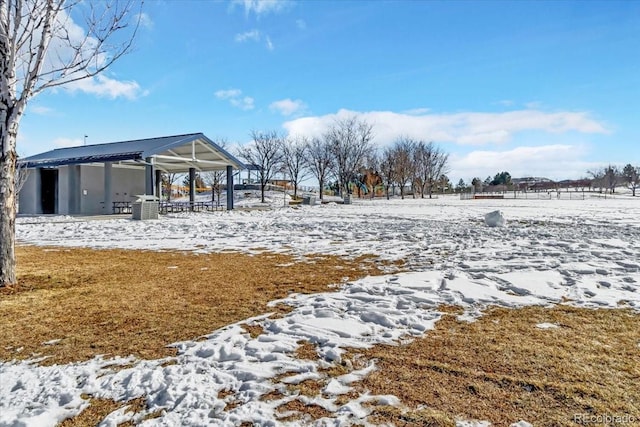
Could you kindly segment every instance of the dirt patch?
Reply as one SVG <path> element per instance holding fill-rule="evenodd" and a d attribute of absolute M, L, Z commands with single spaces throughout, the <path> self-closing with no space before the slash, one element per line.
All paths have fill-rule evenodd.
<path fill-rule="evenodd" d="M 235 253 L 200 254 L 176 252 L 50 248 L 18 246 L 18 285 L 0 291 L 0 316 L 4 323 L 0 335 L 0 360 L 25 359 L 37 356 L 49 356 L 42 364 L 64 363 L 87 360 L 97 355 L 118 356 L 134 355 L 139 358 L 150 359 L 171 356 L 176 351 L 165 346 L 177 341 L 197 338 L 225 325 L 270 311 L 283 312 L 284 308 L 275 309 L 266 306 L 269 301 L 286 297 L 292 293 L 313 293 L 330 290 L 329 285 L 370 275 L 381 274 L 382 265 L 369 256 L 351 260 L 332 256 L 312 256 L 309 262 L 301 262 L 288 255 L 274 254 L 250 255 Z"/>

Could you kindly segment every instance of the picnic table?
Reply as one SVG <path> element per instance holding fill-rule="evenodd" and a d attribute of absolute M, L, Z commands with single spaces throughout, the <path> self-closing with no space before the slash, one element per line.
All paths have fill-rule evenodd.
<path fill-rule="evenodd" d="M 113 214 L 119 214 L 130 213 L 132 212 L 132 208 L 131 203 L 130 201 L 116 201 L 112 202 L 112 210 Z"/>
<path fill-rule="evenodd" d="M 195 201 L 193 202 L 187 201 L 185 202 L 160 202 L 159 207 L 160 213 L 186 212 L 193 211 L 197 212 L 206 211 L 221 210 L 224 208 L 210 201 Z"/>

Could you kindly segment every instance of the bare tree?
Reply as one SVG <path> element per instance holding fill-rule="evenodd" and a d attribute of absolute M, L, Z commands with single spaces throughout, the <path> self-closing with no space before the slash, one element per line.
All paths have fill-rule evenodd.
<path fill-rule="evenodd" d="M 432 198 L 434 184 L 449 172 L 449 168 L 448 161 L 449 155 L 437 147 L 435 147 L 431 158 L 432 164 L 430 169 L 432 173 L 429 178 L 428 190 L 429 198 Z M 447 182 L 448 184 L 448 177 Z"/>
<path fill-rule="evenodd" d="M 593 185 L 599 188 L 601 193 L 604 188 L 606 194 L 607 190 L 611 194 L 615 193 L 615 189 L 618 185 L 621 174 L 617 166 L 608 165 L 610 166 L 599 169 L 588 171 L 588 174 L 592 176 Z"/>
<path fill-rule="evenodd" d="M 448 154 L 445 153 L 431 142 L 427 143 L 421 141 L 416 144 L 415 155 L 417 175 L 416 181 L 420 189 L 421 196 L 423 199 L 426 192 L 432 198 L 433 187 L 438 185 L 441 178 L 448 173 Z"/>
<path fill-rule="evenodd" d="M 433 142 L 426 143 L 423 141 L 418 141 L 415 145 L 414 154 L 415 152 L 416 186 L 420 189 L 421 197 L 423 199 L 430 181 L 433 177 L 434 172 L 432 169 L 433 165 L 434 147 Z"/>
<path fill-rule="evenodd" d="M 15 171 L 15 176 L 14 180 L 15 184 L 15 192 L 16 196 L 19 194 L 31 171 L 26 167 L 26 163 L 17 163 Z"/>
<path fill-rule="evenodd" d="M 412 139 L 405 137 L 398 138 L 394 144 L 392 154 L 394 160 L 395 168 L 394 172 L 395 180 L 400 189 L 400 195 L 403 200 L 405 196 L 405 188 L 407 184 L 411 184 L 415 175 L 416 166 L 415 159 L 416 142 Z"/>
<path fill-rule="evenodd" d="M 346 119 L 338 120 L 334 123 L 326 134 L 325 139 L 329 141 L 332 153 L 335 159 L 336 174 L 338 179 L 339 189 L 342 196 L 348 194 L 350 181 L 358 170 L 366 156 L 372 150 L 373 127 L 365 121 L 359 120 L 356 116 Z"/>
<path fill-rule="evenodd" d="M 108 0 L 87 2 L 78 0 L 0 0 L 0 242 L 0 286 L 16 283 L 15 264 L 15 227 L 16 205 L 15 177 L 16 163 L 16 144 L 20 121 L 31 98 L 44 90 L 94 76 L 100 73 L 129 51 L 138 28 L 141 14 L 135 14 L 142 2 L 134 0 Z M 78 24 L 71 19 L 72 11 L 77 11 L 74 16 L 82 16 L 84 32 L 78 31 Z"/>
<path fill-rule="evenodd" d="M 330 141 L 323 139 L 314 138 L 310 140 L 307 140 L 304 146 L 304 153 L 309 170 L 314 177 L 318 180 L 319 186 L 319 197 L 321 201 L 323 199 L 324 187 L 326 181 L 330 175 L 335 163 L 331 150 Z"/>
<path fill-rule="evenodd" d="M 167 172 L 163 172 L 161 178 L 161 182 L 165 192 L 167 196 L 167 202 L 170 202 L 172 193 L 173 186 L 178 180 L 181 176 L 181 174 L 173 172 L 169 173 Z"/>
<path fill-rule="evenodd" d="M 640 166 L 635 167 L 628 163 L 623 169 L 622 174 L 624 180 L 628 188 L 632 190 L 632 196 L 635 197 L 636 195 L 636 189 L 640 188 Z"/>
<path fill-rule="evenodd" d="M 221 205 L 222 193 L 222 188 L 224 187 L 226 179 L 226 170 L 215 170 L 201 173 L 205 184 L 211 187 L 211 202 L 217 204 L 215 205 L 219 207 Z"/>
<path fill-rule="evenodd" d="M 602 191 L 605 186 L 605 180 L 604 178 L 605 174 L 604 169 L 593 169 L 595 170 L 591 170 L 587 171 L 587 174 L 590 175 L 591 179 L 591 183 L 592 187 L 597 188 L 598 188 L 600 193 L 602 193 Z"/>
<path fill-rule="evenodd" d="M 226 181 L 226 170 L 216 170 L 212 171 L 207 171 L 202 174 L 204 181 L 207 185 L 211 186 L 211 201 L 219 207 L 221 205 L 222 193 L 222 189 L 225 185 Z M 227 139 L 221 139 L 215 142 L 217 145 L 224 149 L 227 147 L 228 143 Z M 233 189 L 227 189 L 227 191 L 233 191 Z"/>
<path fill-rule="evenodd" d="M 615 189 L 618 185 L 621 174 L 617 166 L 609 165 L 605 170 L 605 181 L 609 190 L 611 194 L 615 193 Z"/>
<path fill-rule="evenodd" d="M 396 181 L 396 163 L 393 148 L 387 147 L 384 151 L 381 158 L 380 163 L 380 173 L 385 191 L 387 200 L 391 199 L 390 198 L 390 189 Z"/>
<path fill-rule="evenodd" d="M 280 168 L 283 157 L 282 150 L 284 138 L 279 136 L 276 131 L 264 132 L 253 131 L 251 134 L 253 140 L 250 144 L 239 149 L 239 155 L 246 160 L 247 164 L 256 165 L 258 176 L 260 180 L 261 198 L 261 202 L 265 203 L 265 190 L 266 186 Z"/>
<path fill-rule="evenodd" d="M 294 188 L 294 199 L 297 199 L 297 191 L 300 183 L 308 174 L 305 152 L 305 148 L 308 142 L 307 137 L 296 137 L 292 139 L 286 139 L 283 144 L 283 160 L 284 166 L 290 178 Z"/>

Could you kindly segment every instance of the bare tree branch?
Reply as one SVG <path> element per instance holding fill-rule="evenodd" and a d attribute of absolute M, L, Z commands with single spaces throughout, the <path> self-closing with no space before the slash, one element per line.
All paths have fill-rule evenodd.
<path fill-rule="evenodd" d="M 226 178 L 226 170 L 217 170 L 213 171 L 204 172 L 203 176 L 205 183 L 211 186 L 212 194 L 212 203 L 216 203 L 219 207 L 221 204 L 222 189 L 225 184 Z M 224 149 L 227 147 L 228 143 L 227 139 L 222 139 L 215 142 L 220 147 Z M 227 187 L 227 191 L 233 191 L 233 188 L 229 189 Z"/>
<path fill-rule="evenodd" d="M 29 99 L 45 89 L 92 77 L 103 71 L 130 50 L 139 27 L 141 14 L 134 15 L 132 10 L 142 8 L 142 0 L 108 0 L 94 1 L 72 0 L 0 0 L 0 239 L 3 243 L 0 247 L 0 286 L 15 283 L 15 224 L 17 187 L 20 183 L 16 173 L 16 146 L 19 124 Z M 80 24 L 76 24 L 76 20 L 83 17 Z M 124 37 L 116 40 L 124 32 Z"/>
<path fill-rule="evenodd" d="M 16 196 L 20 192 L 30 174 L 30 170 L 27 168 L 25 163 L 18 163 L 16 167 L 15 174 L 15 179 L 14 183 Z"/>
<path fill-rule="evenodd" d="M 399 137 L 394 144 L 392 152 L 394 168 L 394 178 L 400 189 L 401 198 L 404 199 L 406 186 L 413 183 L 413 179 L 416 174 L 416 168 L 415 155 L 417 143 L 412 139 L 405 137 Z"/>
<path fill-rule="evenodd" d="M 331 150 L 334 156 L 336 164 L 336 173 L 338 180 L 341 195 L 344 196 L 349 192 L 349 184 L 355 174 L 361 165 L 366 156 L 372 148 L 373 126 L 364 121 L 360 121 L 356 116 L 347 119 L 337 120 L 324 137 L 330 142 Z"/>
<path fill-rule="evenodd" d="M 318 180 L 319 188 L 319 197 L 321 201 L 323 198 L 325 183 L 329 178 L 335 164 L 329 141 L 325 139 L 314 138 L 307 141 L 305 145 L 304 151 L 307 164 L 312 175 Z"/>
<path fill-rule="evenodd" d="M 276 131 L 264 132 L 253 131 L 251 135 L 253 140 L 250 144 L 239 149 L 239 155 L 246 160 L 247 163 L 256 167 L 260 178 L 261 198 L 261 202 L 265 203 L 265 189 L 268 181 L 272 179 L 282 162 L 282 147 L 284 138 L 278 135 Z"/>
<path fill-rule="evenodd" d="M 297 190 L 300 183 L 308 174 L 307 164 L 305 154 L 305 147 L 308 141 L 306 137 L 296 137 L 286 139 L 283 144 L 283 161 L 294 188 L 294 198 L 297 198 Z"/>

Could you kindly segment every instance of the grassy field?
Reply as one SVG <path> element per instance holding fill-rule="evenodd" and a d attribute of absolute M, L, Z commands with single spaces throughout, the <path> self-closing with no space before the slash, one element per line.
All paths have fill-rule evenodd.
<path fill-rule="evenodd" d="M 640 315 L 630 310 L 591 310 L 564 306 L 553 308 L 491 309 L 475 323 L 457 321 L 458 307 L 440 307 L 447 314 L 425 337 L 397 346 L 377 346 L 365 351 L 351 350 L 341 365 L 322 371 L 322 378 L 290 387 L 301 396 L 319 396 L 328 380 L 374 361 L 379 369 L 357 384 L 345 400 L 364 393 L 396 395 L 403 407 L 375 406 L 367 421 L 379 424 L 453 426 L 455 418 L 490 420 L 497 426 L 505 426 L 517 419 L 525 419 L 537 426 L 574 426 L 574 414 L 630 414 L 640 421 Z M 0 292 L 0 315 L 5 323 L 1 333 L 0 359 L 4 361 L 49 356 L 41 364 L 65 363 L 90 359 L 98 354 L 158 358 L 173 355 L 173 350 L 165 346 L 175 341 L 195 339 L 222 326 L 273 310 L 266 303 L 294 292 L 311 293 L 329 290 L 329 285 L 381 272 L 381 265 L 373 256 L 351 260 L 328 256 L 311 257 L 303 263 L 285 255 L 264 254 L 255 256 L 233 253 L 201 255 L 190 253 L 47 248 L 24 246 L 18 247 L 19 285 Z M 75 419 L 65 421 L 64 426 L 96 425 L 104 416 L 125 403 L 93 398 L 91 406 Z M 332 415 L 325 410 L 294 399 L 285 409 L 294 413 L 284 420 L 292 421 Z M 303 342 L 297 353 L 299 358 L 312 359 L 318 357 L 313 345 Z M 539 329 L 536 323 L 556 323 L 557 328 Z M 145 405 L 142 400 L 130 403 L 133 411 Z M 262 331 L 247 326 L 248 331 L 257 336 Z"/>
<path fill-rule="evenodd" d="M 305 262 L 293 263 L 293 259 L 285 255 L 270 254 L 254 256 L 234 253 L 202 254 L 166 252 L 46 248 L 23 246 L 18 248 L 18 287 L 1 289 L 0 314 L 4 321 L 0 359 L 7 360 L 48 356 L 43 364 L 62 363 L 87 360 L 99 354 L 109 356 L 125 356 L 131 354 L 141 358 L 158 358 L 173 355 L 173 350 L 165 346 L 177 341 L 195 339 L 225 325 L 274 310 L 266 306 L 269 301 L 285 297 L 293 292 L 306 293 L 326 291 L 329 285 L 381 272 L 372 257 L 363 257 L 350 261 L 330 256 L 311 257 Z M 57 339 L 54 345 L 43 344 Z"/>

